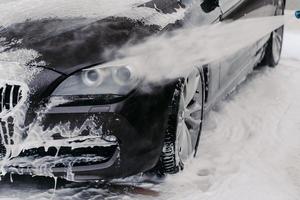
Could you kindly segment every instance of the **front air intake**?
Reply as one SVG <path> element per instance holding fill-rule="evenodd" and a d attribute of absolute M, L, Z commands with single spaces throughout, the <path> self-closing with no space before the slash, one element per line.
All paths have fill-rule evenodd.
<path fill-rule="evenodd" d="M 0 113 L 8 112 L 12 110 L 19 102 L 22 98 L 22 93 L 21 86 L 19 85 L 14 85 L 6 84 L 0 88 Z"/>

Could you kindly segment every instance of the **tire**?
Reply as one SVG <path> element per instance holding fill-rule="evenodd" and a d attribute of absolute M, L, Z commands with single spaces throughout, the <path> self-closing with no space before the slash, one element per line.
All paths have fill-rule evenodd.
<path fill-rule="evenodd" d="M 267 65 L 271 67 L 276 67 L 280 61 L 282 49 L 283 40 L 284 30 L 284 26 L 281 27 L 272 32 L 271 36 L 268 42 L 265 50 L 265 54 L 263 59 L 260 65 Z M 275 16 L 282 15 L 284 14 L 284 11 L 285 5 L 283 0 L 278 0 L 278 3 L 276 11 Z"/>
<path fill-rule="evenodd" d="M 196 69 L 185 79 L 180 79 L 177 84 L 169 110 L 168 126 L 165 132 L 165 138 L 163 147 L 158 166 L 159 174 L 174 174 L 182 170 L 183 170 L 185 162 L 191 157 L 196 155 L 197 150 L 202 127 L 203 111 L 203 105 L 204 97 L 203 92 L 204 90 L 203 79 L 198 69 Z"/>

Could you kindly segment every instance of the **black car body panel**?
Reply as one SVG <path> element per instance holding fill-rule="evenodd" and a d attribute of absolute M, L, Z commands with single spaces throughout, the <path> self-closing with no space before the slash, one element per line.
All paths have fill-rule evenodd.
<path fill-rule="evenodd" d="M 141 20 L 134 20 L 127 17 L 110 16 L 103 19 L 91 18 L 50 18 L 35 20 L 28 20 L 0 28 L 0 37 L 5 39 L 0 40 L 0 45 L 5 47 L 2 53 L 18 49 L 32 49 L 39 53 L 40 57 L 26 64 L 28 68 L 37 68 L 41 69 L 27 84 L 31 91 L 28 100 L 24 122 L 24 136 L 33 122 L 42 125 L 44 130 L 48 130 L 58 125 L 70 123 L 70 129 L 80 128 L 88 118 L 92 118 L 96 124 L 96 128 L 101 129 L 103 135 L 113 135 L 117 137 L 119 143 L 113 146 L 112 152 L 104 162 L 77 166 L 73 168 L 74 180 L 84 180 L 123 177 L 152 169 L 158 161 L 163 145 L 164 134 L 168 121 L 169 107 L 174 93 L 177 80 L 168 81 L 163 85 L 149 85 L 143 82 L 134 90 L 127 95 L 88 95 L 66 97 L 68 101 L 45 111 L 41 112 L 53 97 L 51 97 L 52 92 L 69 76 L 83 69 L 110 61 L 117 58 L 116 51 L 124 45 L 141 43 L 148 37 L 181 28 L 192 20 L 201 25 L 215 23 L 221 20 L 231 20 L 274 15 L 277 1 L 271 0 L 220 0 L 220 8 L 216 7 L 208 12 L 204 12 L 198 3 L 192 10 L 199 10 L 199 14 L 192 16 L 189 12 L 181 19 L 163 26 L 154 22 L 146 23 Z M 267 36 L 256 43 L 228 58 L 211 63 L 203 67 L 203 72 L 206 80 L 207 92 L 205 106 L 206 112 L 210 110 L 215 103 L 232 89 L 256 64 L 260 62 L 264 53 L 264 49 L 269 36 Z M 152 0 L 136 7 L 153 9 L 162 14 L 173 14 L 184 8 L 187 1 L 167 0 Z M 68 176 L 67 166 L 56 165 L 53 169 L 53 173 L 58 176 L 64 177 Z M 44 155 L 48 154 L 42 150 L 34 150 L 24 155 L 37 154 Z M 141 90 L 145 87 L 151 87 L 150 92 L 146 93 Z M 64 138 L 59 134 L 52 140 L 59 140 Z M 24 169 L 22 173 L 35 173 L 29 169 Z M 2 135 L 8 131 L 2 127 Z M 16 173 L 16 169 L 10 171 Z"/>

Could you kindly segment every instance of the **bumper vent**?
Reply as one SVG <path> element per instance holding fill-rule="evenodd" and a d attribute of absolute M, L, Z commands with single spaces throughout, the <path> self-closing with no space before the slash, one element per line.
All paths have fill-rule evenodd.
<path fill-rule="evenodd" d="M 12 85 L 6 84 L 0 88 L 0 113 L 7 112 L 11 111 L 18 103 L 22 98 L 22 93 L 21 86 L 19 85 Z"/>

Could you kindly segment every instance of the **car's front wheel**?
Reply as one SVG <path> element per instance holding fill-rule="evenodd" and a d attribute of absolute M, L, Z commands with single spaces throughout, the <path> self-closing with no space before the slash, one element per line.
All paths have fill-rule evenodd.
<path fill-rule="evenodd" d="M 163 174 L 173 174 L 184 168 L 184 165 L 189 158 L 195 155 L 197 148 L 201 131 L 203 114 L 203 84 L 201 74 L 199 70 L 195 68 L 188 77 L 179 81 L 173 96 L 172 102 L 170 106 L 170 111 L 164 144 L 159 164 L 159 171 Z"/>

